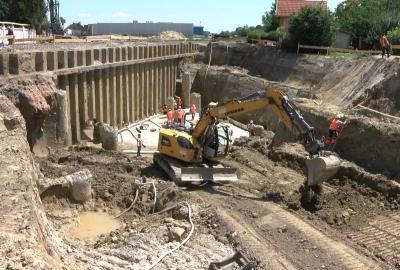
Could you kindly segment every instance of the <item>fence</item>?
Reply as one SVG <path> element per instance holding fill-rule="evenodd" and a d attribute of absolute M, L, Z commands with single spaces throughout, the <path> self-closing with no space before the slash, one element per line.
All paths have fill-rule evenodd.
<path fill-rule="evenodd" d="M 335 52 L 354 53 L 358 53 L 371 55 L 376 54 L 380 54 L 383 52 L 376 50 L 358 50 L 350 49 L 336 48 L 324 46 L 316 46 L 304 45 L 298 44 L 297 54 L 299 54 L 300 50 L 300 49 L 304 49 L 319 50 L 326 51 L 326 53 L 328 56 L 330 51 Z M 398 45 L 396 45 L 391 47 L 394 49 L 400 49 L 400 46 Z"/>

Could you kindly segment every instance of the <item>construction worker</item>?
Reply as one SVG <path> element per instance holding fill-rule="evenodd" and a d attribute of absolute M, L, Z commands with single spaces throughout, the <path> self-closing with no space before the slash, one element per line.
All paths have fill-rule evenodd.
<path fill-rule="evenodd" d="M 343 127 L 345 123 L 345 116 L 342 114 L 337 114 L 333 120 L 332 118 L 332 120 L 329 127 L 329 135 L 328 139 L 327 144 L 333 145 L 336 144 L 337 139 L 339 134 Z"/>
<path fill-rule="evenodd" d="M 137 157 L 141 156 L 141 149 L 142 147 L 146 148 L 146 146 L 144 144 L 142 139 L 141 138 L 141 134 L 139 133 L 136 140 L 137 142 Z"/>
<path fill-rule="evenodd" d="M 182 125 L 184 125 L 185 112 L 184 112 L 180 106 L 179 106 L 176 114 L 177 118 L 177 122 Z"/>
<path fill-rule="evenodd" d="M 255 134 L 255 125 L 252 119 L 248 125 L 247 124 L 247 129 L 251 136 L 254 136 Z"/>
<path fill-rule="evenodd" d="M 170 127 L 172 126 L 172 122 L 174 121 L 174 114 L 172 110 L 170 109 L 168 109 L 167 116 L 167 126 Z"/>
<path fill-rule="evenodd" d="M 164 102 L 162 109 L 163 113 L 166 114 L 168 113 L 168 108 L 166 104 Z"/>
<path fill-rule="evenodd" d="M 381 35 L 379 39 L 379 43 L 382 51 L 382 58 L 385 57 L 385 53 L 386 53 L 388 58 L 390 57 L 390 44 L 386 36 L 385 35 Z"/>
<path fill-rule="evenodd" d="M 196 112 L 197 112 L 197 109 L 195 104 L 192 104 L 190 108 L 190 112 L 192 116 L 192 122 L 194 120 Z"/>
<path fill-rule="evenodd" d="M 174 99 L 174 105 L 173 103 L 174 109 L 176 111 L 178 107 L 177 104 L 176 99 Z"/>
<path fill-rule="evenodd" d="M 181 98 L 179 97 L 177 97 L 176 101 L 178 109 L 180 107 L 182 107 L 183 102 Z"/>

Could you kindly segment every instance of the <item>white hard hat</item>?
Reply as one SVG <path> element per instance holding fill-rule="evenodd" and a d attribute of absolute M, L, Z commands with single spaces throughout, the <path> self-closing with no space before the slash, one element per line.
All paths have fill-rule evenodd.
<path fill-rule="evenodd" d="M 335 116 L 336 119 L 340 119 L 344 117 L 344 115 L 340 113 L 336 114 L 336 118 Z"/>
<path fill-rule="evenodd" d="M 253 123 L 253 120 L 251 120 L 250 123 Z"/>

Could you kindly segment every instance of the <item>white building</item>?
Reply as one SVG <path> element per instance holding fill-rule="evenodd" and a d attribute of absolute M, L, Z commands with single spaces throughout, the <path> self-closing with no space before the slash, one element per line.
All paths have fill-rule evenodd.
<path fill-rule="evenodd" d="M 141 23 L 135 21 L 131 23 L 104 23 L 90 24 L 89 29 L 90 35 L 106 35 L 110 34 L 123 35 L 148 36 L 153 36 L 165 31 L 174 31 L 179 32 L 187 36 L 193 36 L 193 23 L 165 23 L 161 22 L 159 23 L 155 23 L 151 22 Z"/>

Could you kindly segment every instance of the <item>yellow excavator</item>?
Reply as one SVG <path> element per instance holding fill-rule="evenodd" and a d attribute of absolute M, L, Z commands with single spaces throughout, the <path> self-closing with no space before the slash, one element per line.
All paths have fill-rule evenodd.
<path fill-rule="evenodd" d="M 189 182 L 228 181 L 238 180 L 236 168 L 227 168 L 217 162 L 227 156 L 231 143 L 230 133 L 228 126 L 220 121 L 229 117 L 246 113 L 260 109 L 270 108 L 285 125 L 290 130 L 298 136 L 310 157 L 306 160 L 308 178 L 307 183 L 308 187 L 318 186 L 333 176 L 338 170 L 341 161 L 335 156 L 321 151 L 322 145 L 316 138 L 315 131 L 295 109 L 287 97 L 281 91 L 271 88 L 241 98 L 224 103 L 211 105 L 202 114 L 195 128 L 188 128 L 180 125 L 174 128 L 161 128 L 159 134 L 158 152 L 154 156 L 154 163 L 160 166 L 170 178 L 179 185 Z"/>

